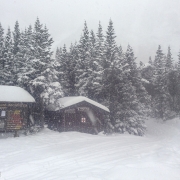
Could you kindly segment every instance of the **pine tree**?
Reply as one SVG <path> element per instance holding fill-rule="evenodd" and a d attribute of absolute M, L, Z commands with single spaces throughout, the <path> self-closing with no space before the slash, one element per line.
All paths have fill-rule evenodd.
<path fill-rule="evenodd" d="M 153 113 L 156 118 L 159 118 L 165 120 L 167 119 L 170 113 L 170 100 L 171 102 L 170 95 L 168 89 L 168 85 L 167 74 L 165 69 L 164 60 L 164 55 L 161 49 L 161 47 L 159 44 L 158 50 L 157 50 L 154 62 L 155 68 L 153 79 L 153 82 L 155 90 L 155 94 L 153 98 L 152 105 L 153 109 Z"/>
<path fill-rule="evenodd" d="M 117 83 L 118 85 L 117 78 L 117 74 L 116 70 L 118 62 L 117 61 L 118 58 L 117 47 L 115 40 L 116 37 L 115 34 L 113 26 L 113 23 L 110 19 L 106 35 L 106 36 L 104 48 L 104 56 L 102 65 L 103 67 L 103 73 L 102 77 L 103 87 L 102 86 L 103 91 L 102 92 L 104 97 L 103 98 L 106 106 L 107 105 L 109 107 L 110 111 L 110 119 L 112 124 L 115 125 L 115 120 L 114 115 L 116 112 L 116 103 L 115 103 L 117 98 L 116 95 L 116 89 L 115 87 Z"/>
<path fill-rule="evenodd" d="M 132 47 L 129 45 L 128 45 L 126 53 L 126 57 L 127 63 L 128 63 L 130 68 L 129 79 L 134 87 L 136 92 L 136 95 L 138 99 L 142 109 L 145 112 L 143 113 L 147 112 L 150 107 L 150 97 L 147 92 L 144 86 L 143 85 L 141 74 L 141 73 L 138 69 L 135 60 L 137 59 L 134 57 L 134 53 Z"/>
<path fill-rule="evenodd" d="M 2 26 L 0 22 L 0 77 L 2 72 L 4 61 L 3 57 L 4 47 L 4 28 L 3 30 Z M 0 80 L 2 81 L 1 78 Z"/>
<path fill-rule="evenodd" d="M 164 68 L 163 60 L 164 56 L 164 52 L 163 54 L 160 44 L 158 47 L 158 50 L 157 50 L 154 62 L 154 65 L 156 73 L 158 73 L 158 72 L 163 70 Z"/>
<path fill-rule="evenodd" d="M 95 60 L 95 54 L 96 54 L 95 50 L 96 38 L 94 33 L 92 29 L 90 32 L 89 44 L 90 48 L 89 46 L 90 50 L 90 55 L 93 60 Z"/>
<path fill-rule="evenodd" d="M 171 49 L 169 45 L 168 50 L 166 62 L 166 66 L 165 64 L 166 68 L 166 69 L 168 72 L 172 70 L 173 68 L 173 57 L 172 59 Z"/>
<path fill-rule="evenodd" d="M 34 55 L 36 59 L 43 59 L 41 60 L 45 59 L 50 58 L 52 54 L 51 50 L 51 46 L 53 42 L 52 38 L 51 38 L 49 33 L 48 32 L 48 28 L 47 30 L 46 25 L 44 29 L 43 26 L 40 22 L 38 17 L 35 23 L 33 36 L 35 37 L 33 37 L 34 43 Z"/>
<path fill-rule="evenodd" d="M 32 27 L 30 24 L 29 26 L 26 33 L 25 32 L 26 44 L 26 55 L 29 60 L 34 59 L 35 57 L 35 45 L 34 34 L 32 28 Z"/>
<path fill-rule="evenodd" d="M 80 41 L 78 47 L 78 59 L 76 68 L 77 72 L 76 81 L 77 82 L 76 86 L 78 90 L 79 94 L 84 96 L 89 97 L 88 94 L 88 90 L 89 86 L 88 81 L 89 83 L 88 79 L 90 76 L 90 69 L 89 69 L 91 58 L 90 50 L 89 33 L 86 22 L 84 24 L 83 34 L 80 39 Z"/>
<path fill-rule="evenodd" d="M 3 60 L 3 61 L 1 77 L 1 85 L 15 85 L 13 84 L 14 80 L 13 71 L 14 66 L 13 59 L 13 47 L 11 35 L 11 31 L 9 27 L 7 33 L 8 34 L 6 34 L 4 42 Z"/>
<path fill-rule="evenodd" d="M 152 66 L 153 66 L 153 62 L 151 57 L 150 55 L 148 63 Z"/>
<path fill-rule="evenodd" d="M 104 51 L 105 58 L 103 60 L 103 68 L 105 69 L 110 67 L 111 63 L 116 57 L 117 50 L 117 46 L 115 40 L 116 37 L 115 34 L 113 26 L 113 23 L 111 19 L 109 22 L 108 28 L 106 34 L 106 38 L 105 42 Z"/>
<path fill-rule="evenodd" d="M 15 56 L 19 51 L 20 36 L 21 35 L 19 27 L 19 25 L 18 21 L 16 21 L 13 34 L 13 52 Z"/>
<path fill-rule="evenodd" d="M 67 83 L 66 85 L 68 96 L 72 96 L 77 95 L 76 82 L 76 72 L 77 74 L 76 66 L 78 57 L 77 52 L 78 52 L 76 44 L 74 45 L 71 44 L 70 50 L 68 54 L 68 61 L 66 74 L 67 79 L 66 83 Z"/>
<path fill-rule="evenodd" d="M 20 49 L 19 48 L 21 39 L 21 35 L 19 27 L 19 24 L 17 20 L 15 23 L 15 25 L 13 33 L 13 56 L 14 54 L 13 59 L 13 65 L 14 67 L 12 73 L 14 77 L 14 81 L 13 83 L 14 85 L 18 85 L 17 80 L 17 74 L 19 70 L 22 67 L 20 67 L 21 65 L 20 60 L 21 62 L 20 51 L 19 53 Z"/>
<path fill-rule="evenodd" d="M 56 70 L 55 69 L 55 62 L 51 57 L 52 52 L 51 50 L 51 46 L 53 41 L 48 32 L 48 31 L 47 27 L 43 28 L 43 26 L 40 22 L 38 18 L 35 23 L 34 31 L 32 35 L 32 40 L 33 45 L 32 50 L 34 59 L 30 59 L 30 63 L 28 63 L 30 66 L 30 73 L 26 74 L 27 77 L 28 75 L 29 81 L 27 88 L 28 86 L 28 91 L 32 94 L 35 99 L 37 103 L 39 112 L 41 114 L 40 117 L 40 121 L 42 126 L 43 124 L 43 119 L 44 119 L 43 115 L 45 106 L 46 106 L 50 103 L 57 103 L 58 97 L 61 97 L 63 93 L 62 90 L 61 86 L 58 81 L 58 74 Z"/>
<path fill-rule="evenodd" d="M 95 47 L 96 51 L 96 60 L 101 66 L 103 65 L 104 53 L 104 38 L 102 30 L 102 26 L 101 25 L 99 21 L 98 33 L 97 31 L 96 37 L 97 35 Z"/>
<path fill-rule="evenodd" d="M 67 87 L 68 75 L 68 71 L 67 71 L 69 64 L 69 58 L 68 53 L 66 47 L 65 43 L 62 49 L 62 52 L 60 60 L 60 66 L 59 70 L 61 74 L 61 76 L 60 80 L 64 90 L 66 96 L 67 94 L 68 96 L 68 94 L 67 90 L 68 92 L 66 85 Z"/>
<path fill-rule="evenodd" d="M 116 108 L 115 119 L 115 128 L 117 132 L 123 133 L 126 131 L 132 134 L 138 135 L 142 136 L 145 132 L 146 126 L 145 128 L 144 122 L 145 114 L 144 110 L 145 102 L 142 102 L 142 99 L 139 99 L 138 96 L 140 97 L 140 93 L 139 90 L 141 89 L 142 94 L 141 97 L 145 99 L 147 95 L 145 92 L 146 92 L 143 88 L 140 80 L 136 77 L 131 77 L 132 74 L 135 75 L 137 74 L 133 71 L 137 70 L 134 62 L 132 61 L 136 58 L 134 58 L 134 53 L 132 52 L 132 48 L 129 47 L 128 51 L 124 54 L 121 47 L 118 48 L 119 69 L 119 72 L 117 72 L 119 77 L 119 83 L 117 83 L 115 87 L 119 86 L 119 87 L 116 100 L 117 99 L 118 99 L 117 104 L 115 107 Z M 137 84 L 140 86 L 138 90 L 136 86 L 135 85 Z M 136 83 L 131 81 L 136 79 Z"/>
<path fill-rule="evenodd" d="M 21 88 L 27 89 L 28 83 L 28 82 L 30 79 L 28 76 L 31 72 L 32 69 L 30 60 L 33 58 L 32 56 L 29 42 L 30 40 L 28 36 L 28 31 L 25 30 L 25 32 L 22 32 L 21 35 L 19 45 L 19 51 L 16 56 L 18 59 L 16 60 L 16 64 L 18 68 L 16 75 L 17 79 L 17 82 L 18 86 L 23 87 Z"/>
<path fill-rule="evenodd" d="M 4 28 L 3 30 L 2 26 L 0 22 L 0 62 L 3 62 L 2 61 L 3 54 L 4 46 Z M 3 63 L 0 63 L 1 64 Z"/>
<path fill-rule="evenodd" d="M 179 50 L 178 59 L 178 63 L 177 67 L 179 72 L 180 72 L 180 52 Z"/>
<path fill-rule="evenodd" d="M 104 37 L 102 31 L 102 27 L 99 21 L 99 25 L 98 30 L 96 34 L 96 38 L 93 44 L 95 54 L 92 56 L 91 57 L 92 61 L 91 59 L 92 66 L 91 71 L 92 69 L 91 76 L 91 80 L 90 78 L 91 83 L 90 88 L 91 86 L 91 98 L 99 102 L 103 102 L 102 87 L 102 79 L 103 69 L 102 64 L 103 66 L 104 52 Z"/>

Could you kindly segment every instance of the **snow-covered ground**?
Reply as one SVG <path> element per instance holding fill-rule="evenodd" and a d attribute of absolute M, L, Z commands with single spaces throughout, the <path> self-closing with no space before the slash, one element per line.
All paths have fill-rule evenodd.
<path fill-rule="evenodd" d="M 102 134 L 96 135 L 85 134 L 76 132 L 66 132 L 60 133 L 45 129 L 41 132 L 36 134 L 17 138 L 6 137 L 10 135 L 0 134 L 0 180 L 39 180 L 43 179 L 48 180 L 73 180 L 77 179 L 86 180 L 180 180 L 180 121 L 179 118 L 163 123 L 152 120 L 147 121 L 148 130 L 145 137 L 139 137 L 127 134 L 119 135 L 112 135 L 106 136 Z"/>

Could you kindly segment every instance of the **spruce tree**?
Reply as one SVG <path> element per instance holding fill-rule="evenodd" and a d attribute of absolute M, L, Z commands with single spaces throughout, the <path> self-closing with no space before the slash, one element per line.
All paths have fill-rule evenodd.
<path fill-rule="evenodd" d="M 96 56 L 96 60 L 101 66 L 103 65 L 104 55 L 104 37 L 101 24 L 100 23 L 99 21 L 99 25 L 98 30 L 96 34 L 97 38 L 96 39 L 95 50 L 96 48 L 96 54 L 95 58 Z"/>
<path fill-rule="evenodd" d="M 179 72 L 180 72 L 180 52 L 179 50 L 178 57 L 178 63 L 177 67 Z"/>
<path fill-rule="evenodd" d="M 13 33 L 13 52 L 15 56 L 19 51 L 20 36 L 21 35 L 19 27 L 19 25 L 18 21 L 16 21 Z"/>
<path fill-rule="evenodd" d="M 14 66 L 13 59 L 14 55 L 13 57 L 13 47 L 11 35 L 11 31 L 9 27 L 7 33 L 8 34 L 6 34 L 4 42 L 3 60 L 3 61 L 1 77 L 1 85 L 14 85 L 14 81 L 13 70 Z"/>
<path fill-rule="evenodd" d="M 165 64 L 166 68 L 166 72 L 167 70 L 168 72 L 172 70 L 173 68 L 173 60 L 171 52 L 171 49 L 169 45 L 168 50 L 166 62 L 166 66 Z"/>
<path fill-rule="evenodd" d="M 31 72 L 29 75 L 29 90 L 33 95 L 35 98 L 38 105 L 39 111 L 41 115 L 40 120 L 42 122 L 41 125 L 43 125 L 43 119 L 44 119 L 43 115 L 45 106 L 46 106 L 50 103 L 57 103 L 58 97 L 61 97 L 63 93 L 62 90 L 61 86 L 58 81 L 58 74 L 55 69 L 55 62 L 51 57 L 52 54 L 51 47 L 53 41 L 48 32 L 48 31 L 47 27 L 43 28 L 43 26 L 40 22 L 38 18 L 35 23 L 35 25 L 33 35 L 33 41 L 34 48 L 33 46 L 34 54 L 34 59 L 30 60 L 31 68 Z"/>
<path fill-rule="evenodd" d="M 4 30 L 1 25 L 1 22 L 0 25 L 0 82 L 4 81 L 3 80 L 3 75 L 4 61 L 3 57 L 4 51 Z"/>
<path fill-rule="evenodd" d="M 90 64 L 91 58 L 89 40 L 89 33 L 86 22 L 84 24 L 83 34 L 80 39 L 80 41 L 78 47 L 78 59 L 76 68 L 77 70 L 76 82 L 77 82 L 76 86 L 78 90 L 79 94 L 84 96 L 89 97 L 88 94 L 88 90 L 89 86 L 88 81 L 89 83 L 88 79 L 90 76 Z"/>
<path fill-rule="evenodd" d="M 117 90 L 120 89 L 115 87 L 119 85 L 118 80 L 118 75 L 121 75 L 121 73 L 115 72 L 119 70 L 118 68 L 120 65 L 119 66 L 118 55 L 118 49 L 115 40 L 116 36 L 115 35 L 113 24 L 113 23 L 110 19 L 106 34 L 106 37 L 104 47 L 104 56 L 102 64 L 103 69 L 102 80 L 103 85 L 102 90 L 103 97 L 104 101 L 104 104 L 109 107 L 110 111 L 110 120 L 113 126 L 115 126 L 116 122 L 115 115 L 117 111 L 116 106 L 117 108 Z"/>
<path fill-rule="evenodd" d="M 44 29 L 43 26 L 40 22 L 39 18 L 38 17 L 35 23 L 33 36 L 35 37 L 33 37 L 34 43 L 34 55 L 36 59 L 46 60 L 50 58 L 52 54 L 51 48 L 53 41 L 48 32 L 48 30 L 45 25 Z"/>
<path fill-rule="evenodd" d="M 166 70 L 164 62 L 164 55 L 161 49 L 161 47 L 159 44 L 158 50 L 157 50 L 154 62 L 155 68 L 153 79 L 153 82 L 155 90 L 155 94 L 153 98 L 152 105 L 153 109 L 153 113 L 156 118 L 159 118 L 165 120 L 167 119 L 170 113 L 170 104 L 171 98 L 168 89 L 168 83 Z"/>
<path fill-rule="evenodd" d="M 133 50 L 128 49 L 124 56 L 124 54 L 121 47 L 119 47 L 118 50 L 118 57 L 120 66 L 119 67 L 119 72 L 116 73 L 120 74 L 119 76 L 119 83 L 114 87 L 119 86 L 117 97 L 118 101 L 117 101 L 115 117 L 115 128 L 117 132 L 123 133 L 126 131 L 130 133 L 131 134 L 138 135 L 142 136 L 145 132 L 146 127 L 145 127 L 144 123 L 145 115 L 144 111 L 145 107 L 141 99 L 138 98 L 139 94 L 139 89 L 137 89 L 135 85 L 138 84 L 142 90 L 142 97 L 145 98 L 144 96 L 148 95 L 144 92 L 146 92 L 142 87 L 141 81 L 136 77 L 131 78 L 132 74 L 136 76 L 136 73 L 132 71 L 137 70 L 135 66 L 131 66 L 136 63 L 134 61 L 133 63 L 134 55 L 132 51 Z M 131 81 L 136 80 L 136 83 Z M 129 54 L 126 53 L 128 52 Z M 127 63 L 130 62 L 132 63 Z"/>
<path fill-rule="evenodd" d="M 73 45 L 71 44 L 70 50 L 68 54 L 68 58 L 66 74 L 67 80 L 66 85 L 68 96 L 72 96 L 77 95 L 76 82 L 76 72 L 77 74 L 76 66 L 78 57 L 77 52 L 78 52 L 77 47 L 77 45 L 75 44 Z"/>
<path fill-rule="evenodd" d="M 2 26 L 0 22 L 0 69 L 4 68 L 3 67 L 3 60 L 4 62 L 3 58 L 4 44 L 4 28 L 3 30 Z"/>

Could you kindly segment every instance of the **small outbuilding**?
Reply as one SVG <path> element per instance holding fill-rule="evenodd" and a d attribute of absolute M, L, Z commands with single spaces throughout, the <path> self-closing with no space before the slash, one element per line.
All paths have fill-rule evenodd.
<path fill-rule="evenodd" d="M 106 116 L 109 114 L 109 109 L 101 104 L 90 99 L 82 96 L 77 96 L 73 97 L 67 97 L 61 98 L 59 99 L 57 105 L 51 104 L 47 106 L 45 115 L 48 126 L 51 129 L 55 129 L 59 131 L 76 131 L 94 134 L 96 134 L 104 129 Z"/>
<path fill-rule="evenodd" d="M 23 89 L 19 87 L 14 86 L 10 86 L 0 85 L 0 131 L 14 131 L 26 129 L 28 125 L 29 121 L 29 116 L 32 109 L 32 104 L 35 103 L 35 99 L 26 91 Z"/>

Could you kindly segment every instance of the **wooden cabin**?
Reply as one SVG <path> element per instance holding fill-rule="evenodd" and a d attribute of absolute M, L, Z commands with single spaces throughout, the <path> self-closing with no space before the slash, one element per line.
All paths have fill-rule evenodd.
<path fill-rule="evenodd" d="M 109 109 L 101 104 L 98 103 L 88 98 L 81 96 L 77 96 L 73 97 L 68 97 L 60 98 L 57 105 L 49 104 L 51 105 L 47 106 L 45 115 L 48 126 L 50 129 L 54 129 L 60 131 L 76 131 L 94 134 L 96 134 L 104 129 L 105 121 L 106 116 L 109 114 Z"/>
<path fill-rule="evenodd" d="M 16 131 L 26 129 L 28 125 L 29 121 L 29 117 L 33 102 L 34 104 L 35 102 L 35 101 L 33 97 L 26 91 L 23 89 L 19 87 L 13 86 L 8 86 L 0 85 L 0 131 Z"/>

